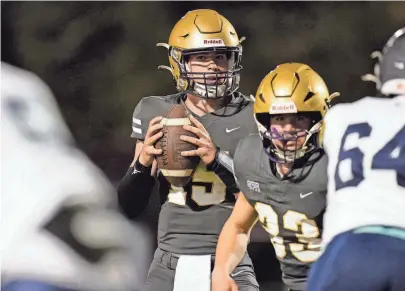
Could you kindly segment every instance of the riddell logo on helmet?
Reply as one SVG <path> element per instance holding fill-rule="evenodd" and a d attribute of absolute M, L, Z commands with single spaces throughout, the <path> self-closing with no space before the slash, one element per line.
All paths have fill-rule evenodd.
<path fill-rule="evenodd" d="M 206 47 L 225 46 L 224 41 L 221 39 L 204 39 L 203 42 L 203 46 Z"/>
<path fill-rule="evenodd" d="M 294 102 L 290 101 L 289 102 L 285 102 L 271 105 L 269 114 L 278 114 L 293 113 L 297 113 L 297 108 Z"/>

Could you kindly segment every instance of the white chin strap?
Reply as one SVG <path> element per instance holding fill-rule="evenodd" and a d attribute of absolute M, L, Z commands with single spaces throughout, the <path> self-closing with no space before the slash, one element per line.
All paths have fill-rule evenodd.
<path fill-rule="evenodd" d="M 294 160 L 298 159 L 304 156 L 305 154 L 305 150 L 303 149 L 306 147 L 302 147 L 304 148 L 294 151 L 290 151 L 286 150 L 287 151 L 280 150 L 276 148 L 273 151 L 276 157 L 287 162 L 294 162 Z"/>
<path fill-rule="evenodd" d="M 209 85 L 205 86 L 204 84 L 196 83 L 195 81 L 193 88 L 195 92 L 202 96 L 209 98 L 224 97 L 225 93 L 226 93 L 227 87 L 225 84 L 219 85 Z"/>

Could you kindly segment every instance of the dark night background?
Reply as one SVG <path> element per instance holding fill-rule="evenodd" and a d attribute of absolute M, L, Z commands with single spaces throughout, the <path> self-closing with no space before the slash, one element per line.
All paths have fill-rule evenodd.
<path fill-rule="evenodd" d="M 244 94 L 254 94 L 262 78 L 278 64 L 291 61 L 307 63 L 323 77 L 331 92 L 340 91 L 341 95 L 336 102 L 351 102 L 374 92 L 373 84 L 360 81 L 361 75 L 372 72 L 372 62 L 369 56 L 372 51 L 381 49 L 389 37 L 398 29 L 405 26 L 405 2 L 165 2 L 1 2 L 1 60 L 34 72 L 48 84 L 54 93 L 64 116 L 78 144 L 105 173 L 115 183 L 121 178 L 132 159 L 134 141 L 130 139 L 133 108 L 143 96 L 165 94 L 176 92 L 169 72 L 157 71 L 157 66 L 168 63 L 166 50 L 154 46 L 159 42 L 167 42 L 172 27 L 187 11 L 202 8 L 212 8 L 224 15 L 234 26 L 240 37 L 245 36 L 241 90 Z M 267 236 L 258 230 L 250 247 L 258 276 L 264 288 L 268 281 L 279 280 L 280 272 Z M 142 218 L 155 232 L 158 208 L 156 196 Z"/>

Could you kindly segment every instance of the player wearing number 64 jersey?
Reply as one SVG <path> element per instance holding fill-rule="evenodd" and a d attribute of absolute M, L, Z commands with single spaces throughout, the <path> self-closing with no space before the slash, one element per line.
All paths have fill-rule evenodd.
<path fill-rule="evenodd" d="M 397 31 L 387 43 L 383 50 L 375 70 L 377 74 L 374 78 L 381 95 L 395 98 L 366 97 L 354 103 L 338 105 L 330 110 L 326 118 L 325 149 L 329 157 L 328 174 L 329 178 L 327 199 L 328 205 L 325 215 L 323 239 L 326 246 L 325 251 L 312 268 L 308 287 L 309 291 L 379 291 L 383 290 L 392 291 L 405 290 L 404 272 L 405 264 L 405 129 L 405 28 Z"/>
<path fill-rule="evenodd" d="M 330 95 L 326 85 L 320 76 L 307 65 L 296 63 L 281 64 L 262 80 L 255 97 L 254 111 L 260 133 L 249 136 L 240 141 L 234 156 L 234 173 L 242 193 L 238 199 L 231 217 L 226 223 L 221 233 L 216 254 L 217 259 L 213 274 L 213 291 L 231 290 L 233 283 L 229 275 L 245 250 L 251 229 L 258 219 L 269 234 L 277 256 L 281 264 L 283 280 L 290 290 L 304 290 L 309 267 L 320 255 L 320 240 L 322 229 L 322 218 L 324 214 L 327 183 L 326 174 L 327 159 L 322 150 L 323 119 L 329 107 L 330 102 L 338 93 Z"/>

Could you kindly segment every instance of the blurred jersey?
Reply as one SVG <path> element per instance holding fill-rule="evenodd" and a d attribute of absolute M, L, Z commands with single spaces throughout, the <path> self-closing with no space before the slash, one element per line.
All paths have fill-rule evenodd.
<path fill-rule="evenodd" d="M 139 283 L 139 275 L 143 272 L 136 266 L 147 266 L 150 252 L 148 248 L 149 240 L 143 231 L 131 225 L 114 210 L 116 202 L 112 201 L 114 190 L 102 173 L 82 152 L 75 147 L 71 134 L 63 120 L 50 90 L 39 78 L 30 73 L 3 63 L 1 70 L 1 149 L 2 153 L 1 166 L 1 209 L 2 223 L 1 246 L 2 268 L 2 285 L 18 280 L 34 280 L 74 290 L 136 290 Z"/>
<path fill-rule="evenodd" d="M 333 107 L 326 116 L 326 127 L 324 145 L 329 158 L 328 172 L 329 180 L 327 200 L 328 204 L 324 220 L 323 241 L 328 244 L 338 234 L 364 226 L 373 225 L 381 225 L 405 228 L 404 206 L 405 200 L 405 96 L 400 96 L 392 99 L 372 97 L 367 97 L 350 104 L 340 104 Z"/>

